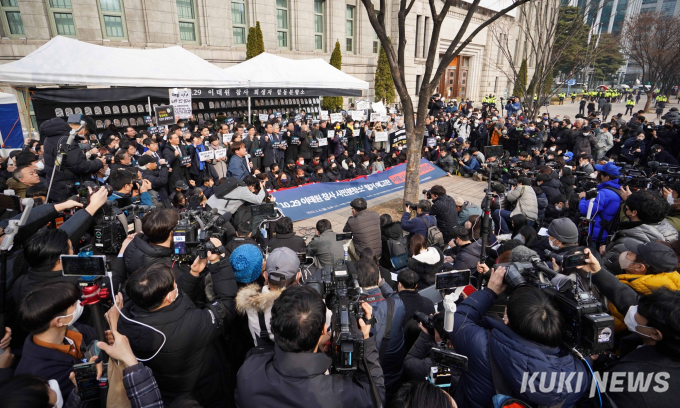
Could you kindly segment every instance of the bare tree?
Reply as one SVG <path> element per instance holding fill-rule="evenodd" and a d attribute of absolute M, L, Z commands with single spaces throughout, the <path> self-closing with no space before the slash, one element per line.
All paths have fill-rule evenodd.
<path fill-rule="evenodd" d="M 633 19 L 627 20 L 623 28 L 622 43 L 624 53 L 629 59 L 640 67 L 642 71 L 642 82 L 650 84 L 644 110 L 648 110 L 652 102 L 654 90 L 658 88 L 662 94 L 668 94 L 677 77 L 677 65 L 680 60 L 680 17 L 673 17 L 667 14 L 643 13 Z"/>
<path fill-rule="evenodd" d="M 471 3 L 454 39 L 450 43 L 435 70 L 435 61 L 438 57 L 439 39 L 442 26 L 450 9 L 457 0 L 428 0 L 432 23 L 432 28 L 421 86 L 418 95 L 418 103 L 416 108 L 407 88 L 405 72 L 406 20 L 416 0 L 400 0 L 397 22 L 399 31 L 397 40 L 391 43 L 388 38 L 385 23 L 386 0 L 380 0 L 378 15 L 372 0 L 361 0 L 367 11 L 370 22 L 386 52 L 393 80 L 402 105 L 408 148 L 404 201 L 415 201 L 418 196 L 420 155 L 425 127 L 425 120 L 428 110 L 428 103 L 433 92 L 446 68 L 474 38 L 482 30 L 510 11 L 532 0 L 516 0 L 510 5 L 487 19 L 468 35 L 464 36 L 481 0 L 475 0 Z M 417 116 L 414 120 L 414 112 Z"/>
<path fill-rule="evenodd" d="M 517 24 L 513 21 L 499 20 L 491 28 L 492 39 L 501 51 L 502 56 L 501 60 L 489 60 L 490 64 L 505 74 L 509 81 L 513 83 L 525 97 L 524 112 L 527 117 L 532 118 L 538 114 L 543 102 L 555 94 L 563 82 L 573 78 L 591 65 L 605 49 L 597 47 L 595 38 L 587 44 L 587 38 L 590 28 L 585 22 L 582 14 L 578 13 L 567 22 L 558 23 L 564 8 L 560 8 L 560 0 L 536 0 L 519 9 L 517 18 L 521 21 L 531 21 L 531 24 Z M 534 68 L 533 76 L 527 81 L 519 80 L 519 67 L 527 55 L 532 63 L 529 68 Z M 526 41 L 526 55 L 510 45 L 517 39 L 516 34 Z M 557 86 L 553 84 L 554 75 L 565 61 L 569 61 L 568 71 L 561 74 Z M 533 19 L 532 16 L 541 16 Z"/>

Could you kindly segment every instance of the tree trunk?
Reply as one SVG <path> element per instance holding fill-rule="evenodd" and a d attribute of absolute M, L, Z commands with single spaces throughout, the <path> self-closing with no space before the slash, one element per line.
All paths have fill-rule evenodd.
<path fill-rule="evenodd" d="M 649 90 L 651 91 L 646 92 L 647 96 L 647 100 L 645 104 L 644 111 L 647 112 L 648 112 L 649 109 L 653 98 L 653 90 Z"/>
<path fill-rule="evenodd" d="M 406 177 L 404 189 L 404 202 L 408 201 L 417 202 L 419 195 L 420 163 L 421 153 L 425 128 L 425 119 L 428 113 L 428 104 L 430 97 L 430 90 L 428 86 L 422 85 L 419 95 L 419 99 L 417 113 L 417 119 L 414 119 L 414 112 L 412 99 L 410 97 L 402 103 L 408 147 L 407 152 L 407 160 Z"/>

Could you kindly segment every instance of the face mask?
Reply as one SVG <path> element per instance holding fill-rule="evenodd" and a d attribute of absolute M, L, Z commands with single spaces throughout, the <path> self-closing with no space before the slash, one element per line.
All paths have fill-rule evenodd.
<path fill-rule="evenodd" d="M 179 296 L 178 287 L 177 287 L 172 291 L 177 293 L 172 302 L 173 304 L 176 301 Z"/>
<path fill-rule="evenodd" d="M 582 135 L 587 136 L 591 135 L 589 134 L 591 133 L 585 133 Z"/>
<path fill-rule="evenodd" d="M 625 271 L 632 263 L 626 256 L 628 252 L 626 251 L 625 251 L 620 254 L 619 255 L 619 264 L 622 271 Z"/>
<path fill-rule="evenodd" d="M 364 167 L 365 166 L 368 166 L 369 164 L 369 162 L 363 162 Z"/>
<path fill-rule="evenodd" d="M 630 306 L 625 316 L 624 321 L 629 331 L 636 333 L 642 336 L 648 337 L 652 338 L 649 335 L 639 332 L 636 330 L 638 326 L 649 327 L 647 326 L 639 325 L 635 319 L 635 315 L 637 312 L 638 308 L 637 304 L 633 306 Z"/>
<path fill-rule="evenodd" d="M 304 160 L 300 160 L 297 162 L 301 165 L 304 165 Z"/>
<path fill-rule="evenodd" d="M 617 133 L 617 131 L 616 130 L 612 130 L 610 133 L 613 135 Z"/>
<path fill-rule="evenodd" d="M 35 165 L 37 169 L 37 170 L 42 171 L 44 168 L 44 163 L 42 161 L 38 161 Z"/>
<path fill-rule="evenodd" d="M 111 170 L 110 168 L 107 168 L 105 172 L 105 177 L 107 177 L 108 178 L 110 174 Z"/>
<path fill-rule="evenodd" d="M 64 318 L 72 316 L 72 320 L 68 323 L 68 327 L 74 324 L 82 314 L 84 307 L 79 300 L 76 304 L 76 308 L 74 312 L 71 314 L 63 316 L 59 316 L 58 318 Z"/>
<path fill-rule="evenodd" d="M 55 392 L 57 399 L 56 404 L 53 406 L 57 408 L 62 408 L 63 406 L 63 398 L 61 392 L 60 387 L 56 379 L 50 379 L 48 382 L 49 387 Z"/>
<path fill-rule="evenodd" d="M 551 146 L 550 149 L 551 151 L 555 151 L 556 149 L 556 147 L 555 146 Z"/>
<path fill-rule="evenodd" d="M 556 244 L 554 244 L 552 239 L 549 236 L 549 244 L 552 249 L 557 250 L 561 247 L 560 246 Z"/>
<path fill-rule="evenodd" d="M 12 158 L 9 158 L 8 161 L 8 166 L 13 166 L 14 162 Z"/>
<path fill-rule="evenodd" d="M 330 159 L 330 162 L 333 163 L 334 161 L 334 159 Z"/>
<path fill-rule="evenodd" d="M 669 204 L 673 205 L 674 203 L 674 199 L 671 193 L 669 196 L 668 194 L 667 200 Z"/>

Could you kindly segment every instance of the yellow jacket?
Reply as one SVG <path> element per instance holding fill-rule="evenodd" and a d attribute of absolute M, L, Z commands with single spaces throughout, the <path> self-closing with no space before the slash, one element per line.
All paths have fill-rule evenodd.
<path fill-rule="evenodd" d="M 680 290 L 680 274 L 676 271 L 649 275 L 623 274 L 616 276 L 620 281 L 635 290 L 640 296 L 648 295 L 659 288 L 664 287 L 674 291 Z M 627 329 L 624 320 L 624 316 L 616 310 L 613 304 L 609 303 L 609 310 L 611 314 L 615 319 L 615 332 L 620 332 Z"/>

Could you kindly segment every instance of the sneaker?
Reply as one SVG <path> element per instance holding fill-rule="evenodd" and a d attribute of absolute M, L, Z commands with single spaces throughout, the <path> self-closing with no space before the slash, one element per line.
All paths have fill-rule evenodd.
<path fill-rule="evenodd" d="M 479 173 L 475 173 L 472 177 L 472 180 L 475 181 L 482 181 L 482 177 Z"/>

